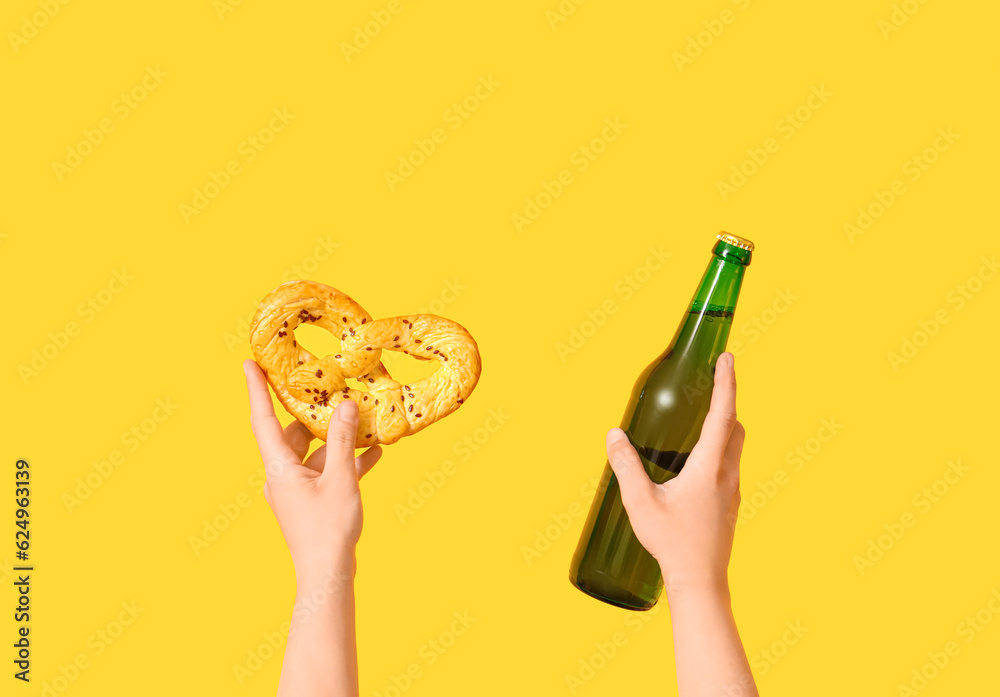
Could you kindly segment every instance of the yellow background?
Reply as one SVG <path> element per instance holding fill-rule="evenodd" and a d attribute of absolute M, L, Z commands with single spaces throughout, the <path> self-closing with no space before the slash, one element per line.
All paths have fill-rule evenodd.
<path fill-rule="evenodd" d="M 260 491 L 240 363 L 249 353 L 245 324 L 260 298 L 284 279 L 305 276 L 343 288 L 377 318 L 433 308 L 467 326 L 480 343 L 485 372 L 473 398 L 457 414 L 391 447 L 363 484 L 365 518 L 357 580 L 361 693 L 391 697 L 393 680 L 415 662 L 422 673 L 400 695 L 564 695 L 584 662 L 600 667 L 574 694 L 673 693 L 674 672 L 668 612 L 635 616 L 587 598 L 567 583 L 567 568 L 589 499 L 580 489 L 601 472 L 604 430 L 617 424 L 634 378 L 669 340 L 704 269 L 717 230 L 730 230 L 757 243 L 734 324 L 741 418 L 749 431 L 743 461 L 744 514 L 731 565 L 735 613 L 763 695 L 892 695 L 951 640 L 961 649 L 919 695 L 983 694 L 995 689 L 1000 627 L 987 623 L 968 640 L 959 623 L 987 607 L 1000 579 L 996 550 L 995 364 L 997 280 L 985 280 L 962 308 L 950 300 L 996 252 L 996 7 L 984 2 L 910 2 L 908 21 L 884 37 L 893 2 L 583 3 L 536 2 L 482 3 L 401 0 L 389 23 L 348 61 L 343 49 L 388 2 L 285 4 L 249 0 L 223 11 L 210 0 L 174 3 L 68 2 L 50 19 L 34 0 L 15 0 L 3 9 L 3 210 L 0 251 L 7 326 L 4 343 L 2 480 L 13 488 L 14 461 L 25 456 L 32 464 L 33 662 L 30 687 L 12 679 L 12 648 L 2 650 L 2 694 L 145 695 L 274 693 L 282 659 L 266 643 L 289 617 L 294 587 L 290 559 Z M 2 646 L 13 643 L 13 491 L 1 505 Z M 843 228 L 898 178 L 907 188 L 862 235 L 850 238 Z M 511 219 L 566 168 L 574 180 L 520 232 Z M 780 147 L 725 201 L 717 188 L 769 137 Z M 232 159 L 241 172 L 187 223 L 180 210 Z M 53 168 L 104 118 L 115 128 L 61 181 Z M 439 127 L 446 137 L 393 191 L 384 177 Z M 398 506 L 448 460 L 455 473 L 403 522 Z M 125 460 L 70 512 L 65 498 L 116 449 Z M 915 182 L 903 170 L 949 127 L 958 137 Z M 251 162 L 242 143 L 268 125 L 276 108 L 295 116 Z M 786 140 L 778 122 L 806 103 L 813 87 L 833 94 Z M 914 500 L 945 474 L 950 459 L 970 469 L 925 511 Z M 464 611 L 476 621 L 431 665 L 426 649 Z M 908 512 L 916 522 L 868 569 L 857 563 Z M 80 329 L 35 376 L 22 371 L 70 322 Z M 499 83 L 455 129 L 453 105 L 473 95 L 481 79 Z M 165 75 L 124 118 L 121 99 L 157 68 Z M 782 472 L 784 484 L 747 518 L 746 502 Z M 620 630 L 628 639 L 603 666 L 593 655 Z M 890 364 L 906 336 L 924 344 L 905 364 Z M 943 308 L 949 321 L 924 343 L 917 332 Z M 616 117 L 626 128 L 612 141 L 589 146 Z M 227 525 L 206 548 L 192 548 L 215 519 Z M 130 626 L 115 628 L 122 602 L 142 609 Z M 159 398 L 177 406 L 163 423 L 149 422 Z M 133 278 L 120 293 L 101 292 L 123 268 Z M 797 471 L 786 458 L 811 444 L 817 452 Z M 559 355 L 574 330 L 591 334 L 572 353 Z M 843 427 L 816 449 L 823 418 Z M 552 544 L 529 563 L 524 554 L 542 535 Z M 121 436 L 144 423 L 153 430 L 138 444 Z M 90 665 L 70 680 L 66 668 L 82 653 Z M 646 273 L 650 246 L 671 256 Z M 579 148 L 604 149 L 580 171 Z M 800 638 L 786 632 L 787 622 L 808 628 Z M 646 279 L 625 298 L 628 277 Z M 122 630 L 109 646 L 98 633 Z"/>

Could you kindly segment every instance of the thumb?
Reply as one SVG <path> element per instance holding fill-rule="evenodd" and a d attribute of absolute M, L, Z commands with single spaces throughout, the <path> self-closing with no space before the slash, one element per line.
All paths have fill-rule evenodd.
<path fill-rule="evenodd" d="M 692 457 L 696 449 L 700 455 L 693 459 L 702 467 L 715 474 L 722 468 L 724 455 L 737 421 L 735 400 L 736 396 L 736 381 L 733 354 L 726 352 L 718 357 L 715 367 L 714 384 L 709 411 L 704 422 L 699 439 L 692 451 Z"/>
<path fill-rule="evenodd" d="M 609 462 L 619 482 L 623 504 L 630 516 L 651 502 L 655 493 L 656 484 L 649 478 L 635 449 L 622 429 L 616 427 L 608 432 L 606 442 Z"/>
<path fill-rule="evenodd" d="M 352 400 L 345 400 L 337 405 L 333 414 L 330 419 L 326 444 L 326 458 L 321 480 L 338 480 L 342 477 L 346 477 L 356 484 L 358 477 L 355 467 L 355 459 L 354 455 L 359 415 L 358 407 Z"/>

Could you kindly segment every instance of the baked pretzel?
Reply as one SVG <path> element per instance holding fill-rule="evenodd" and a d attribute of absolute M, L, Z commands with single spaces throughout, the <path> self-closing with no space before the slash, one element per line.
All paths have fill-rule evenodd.
<path fill-rule="evenodd" d="M 393 443 L 403 437 L 417 432 L 456 410 L 469 396 L 479 380 L 481 360 L 475 340 L 459 323 L 433 315 L 414 315 L 374 320 L 359 304 L 339 290 L 317 282 L 298 280 L 281 284 L 263 299 L 251 322 L 250 337 L 253 354 L 282 405 L 320 439 L 325 440 L 330 418 L 337 403 L 350 399 L 359 405 L 359 422 L 356 448 Z M 381 361 L 381 350 L 400 351 L 420 360 L 437 360 L 440 365 L 434 374 L 406 385 L 393 380 Z M 317 358 L 296 341 L 293 330 L 305 322 L 324 328 L 340 338 L 341 348 L 338 354 Z M 347 378 L 356 378 L 367 390 L 355 389 L 346 384 Z"/>

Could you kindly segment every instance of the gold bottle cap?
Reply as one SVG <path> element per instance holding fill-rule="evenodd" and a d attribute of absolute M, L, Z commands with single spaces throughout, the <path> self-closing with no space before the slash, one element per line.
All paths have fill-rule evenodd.
<path fill-rule="evenodd" d="M 717 235 L 717 239 L 721 240 L 726 243 L 751 252 L 754 251 L 754 244 L 750 240 L 722 231 Z"/>

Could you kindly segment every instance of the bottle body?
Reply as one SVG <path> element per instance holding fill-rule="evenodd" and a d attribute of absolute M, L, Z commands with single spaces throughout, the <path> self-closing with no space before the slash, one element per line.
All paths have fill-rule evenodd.
<path fill-rule="evenodd" d="M 716 358 L 725 351 L 745 267 L 750 261 L 750 250 L 719 242 L 689 309 L 668 348 L 646 368 L 635 383 L 621 425 L 639 455 L 651 480 L 661 484 L 679 473 L 698 438 L 710 404 Z M 602 601 L 627 609 L 647 610 L 654 606 L 664 586 L 658 562 L 648 553 L 635 536 L 621 500 L 618 480 L 607 462 L 571 565 L 570 580 L 578 589 Z"/>

